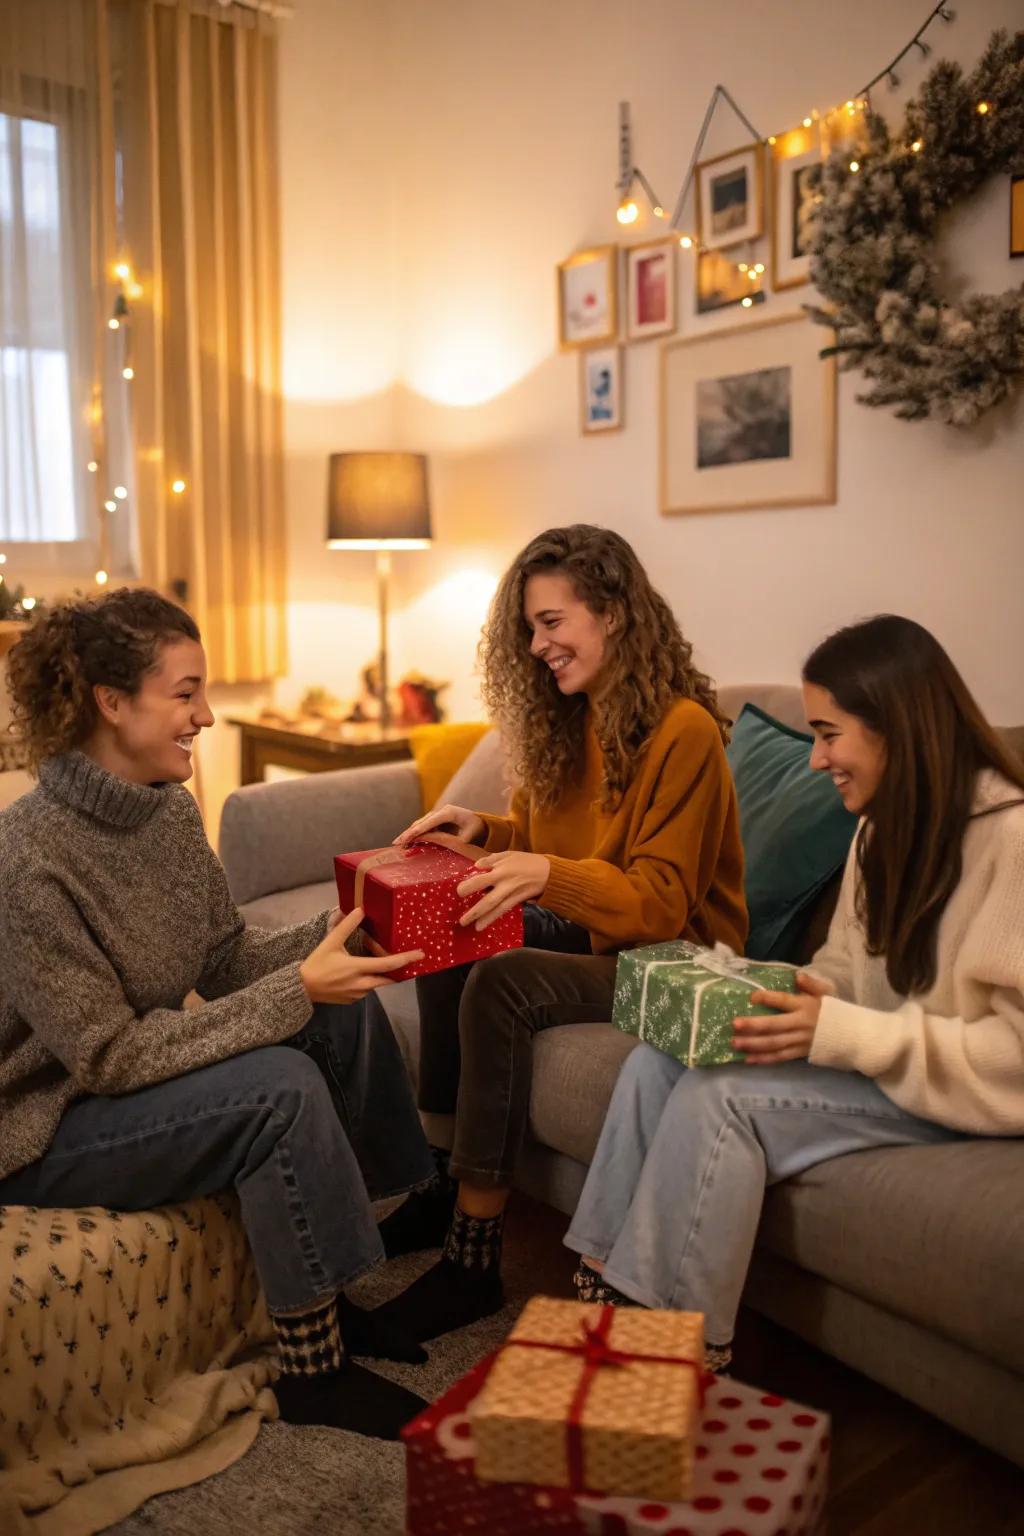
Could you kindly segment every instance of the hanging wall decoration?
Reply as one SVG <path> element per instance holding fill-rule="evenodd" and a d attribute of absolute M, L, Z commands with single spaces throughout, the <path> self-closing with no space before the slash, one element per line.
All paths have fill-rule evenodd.
<path fill-rule="evenodd" d="M 908 104 L 902 129 L 892 135 L 880 114 L 867 113 L 867 147 L 852 160 L 840 149 L 812 175 L 817 196 L 806 234 L 812 279 L 827 304 L 807 308 L 813 319 L 836 330 L 835 347 L 843 369 L 861 369 L 872 385 L 859 399 L 872 407 L 895 406 L 895 415 L 910 420 L 929 418 L 964 428 L 1008 395 L 1024 369 L 1024 286 L 952 302 L 942 291 L 935 248 L 936 223 L 943 213 L 995 175 L 1024 172 L 1024 33 L 998 32 L 969 77 L 955 63 L 941 62 L 932 69 L 917 98 Z"/>

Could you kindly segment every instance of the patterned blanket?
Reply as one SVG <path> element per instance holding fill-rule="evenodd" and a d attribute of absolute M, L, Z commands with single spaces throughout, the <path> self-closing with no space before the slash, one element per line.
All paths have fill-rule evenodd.
<path fill-rule="evenodd" d="M 0 1207 L 0 1527 L 5 1536 L 89 1536 L 122 1518 L 155 1493 L 186 1486 L 230 1465 L 252 1444 L 262 1418 L 276 1417 L 268 1347 L 272 1331 L 235 1201 L 226 1195 L 150 1212 L 123 1214 L 98 1209 L 42 1210 L 31 1207 Z"/>

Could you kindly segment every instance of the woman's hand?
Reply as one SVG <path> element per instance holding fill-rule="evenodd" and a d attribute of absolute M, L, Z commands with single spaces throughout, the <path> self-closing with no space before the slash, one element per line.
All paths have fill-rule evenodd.
<path fill-rule="evenodd" d="M 416 951 L 393 955 L 350 955 L 345 946 L 348 939 L 358 927 L 364 915 L 362 908 L 357 908 L 332 926 L 324 939 L 300 966 L 300 977 L 312 1003 L 346 1004 L 359 1001 L 370 991 L 390 983 L 388 973 L 423 958 L 423 951 Z"/>
<path fill-rule="evenodd" d="M 520 851 L 510 851 L 483 856 L 475 866 L 481 873 L 468 878 L 457 887 L 459 896 L 467 896 L 483 890 L 486 894 L 460 918 L 460 926 L 466 926 L 474 922 L 477 931 L 484 929 L 518 904 L 539 897 L 543 892 L 550 876 L 550 861 L 546 856 Z"/>
<path fill-rule="evenodd" d="M 780 1011 L 775 1015 L 738 1018 L 734 1021 L 733 1049 L 744 1053 L 749 1064 L 770 1064 L 806 1058 L 809 1054 L 820 1013 L 822 997 L 833 992 L 830 984 L 816 977 L 802 973 L 796 976 L 801 995 L 770 991 L 758 991 L 751 994 L 751 1004 L 771 1007 Z"/>
<path fill-rule="evenodd" d="M 413 823 L 393 840 L 395 845 L 404 846 L 416 840 L 422 839 L 428 832 L 453 829 L 458 837 L 469 843 L 477 842 L 484 835 L 485 825 L 481 817 L 471 810 L 449 804 L 428 813 Z"/>

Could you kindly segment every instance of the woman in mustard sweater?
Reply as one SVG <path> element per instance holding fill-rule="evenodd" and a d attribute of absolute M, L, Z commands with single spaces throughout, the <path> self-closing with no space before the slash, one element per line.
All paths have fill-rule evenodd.
<path fill-rule="evenodd" d="M 553 1026 L 610 1019 L 617 950 L 681 937 L 743 949 L 747 928 L 737 802 L 724 750 L 726 730 L 710 680 L 694 667 L 690 645 L 627 542 L 609 530 L 580 525 L 545 532 L 524 548 L 499 585 L 481 646 L 484 698 L 504 737 L 519 785 L 506 818 L 447 805 L 412 824 L 398 842 L 448 830 L 486 850 L 460 891 L 479 897 L 463 921 L 483 928 L 518 903 L 526 903 L 526 948 L 418 981 L 421 1033 L 420 1108 L 457 1115 L 450 1171 L 459 1184 L 455 1211 L 444 1187 L 410 1198 L 381 1229 L 389 1254 L 445 1240 L 441 1260 L 386 1309 L 423 1340 L 497 1310 L 502 1303 L 500 1256 L 503 1213 L 528 1117 L 534 1033 Z"/>

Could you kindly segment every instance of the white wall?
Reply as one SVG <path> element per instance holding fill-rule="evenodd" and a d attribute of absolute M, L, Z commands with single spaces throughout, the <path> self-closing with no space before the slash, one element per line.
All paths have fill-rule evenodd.
<path fill-rule="evenodd" d="M 456 717 L 477 713 L 472 653 L 492 586 L 507 559 L 538 529 L 578 519 L 616 526 L 641 552 L 718 682 L 794 680 L 802 656 L 825 631 L 860 615 L 891 608 L 919 618 L 939 635 L 996 721 L 1024 721 L 1024 608 L 1018 595 L 1024 554 L 1024 437 L 1021 408 L 996 410 L 970 433 L 906 422 L 856 404 L 857 377 L 843 378 L 839 409 L 839 500 L 834 507 L 664 518 L 656 510 L 656 341 L 627 349 L 627 429 L 601 439 L 578 435 L 577 360 L 555 349 L 554 264 L 575 248 L 621 238 L 615 210 L 617 102 L 631 101 L 637 159 L 671 208 L 712 87 L 721 79 L 765 134 L 849 97 L 903 44 L 925 15 L 923 0 L 866 0 L 854 10 L 836 0 L 787 0 L 712 7 L 695 0 L 519 0 L 515 6 L 484 0 L 303 0 L 281 33 L 286 413 L 292 663 L 287 692 L 320 682 L 347 694 L 374 646 L 372 557 L 323 551 L 325 456 L 335 448 L 401 446 L 431 453 L 437 542 L 429 553 L 396 556 L 395 661 L 452 680 L 449 702 Z M 1006 256 L 1008 186 L 1002 181 L 958 213 L 946 242 L 951 278 L 996 291 L 1024 275 Z M 936 51 L 972 66 L 994 26 L 1020 24 L 1019 0 L 983 0 L 929 35 Z M 921 62 L 908 59 L 901 91 L 875 98 L 895 110 L 923 76 Z M 749 318 L 769 317 L 810 297 L 809 288 L 769 298 Z M 744 142 L 744 130 L 725 119 L 711 152 Z M 691 259 L 680 256 L 680 282 L 692 283 Z"/>

